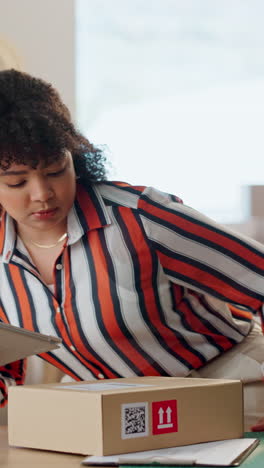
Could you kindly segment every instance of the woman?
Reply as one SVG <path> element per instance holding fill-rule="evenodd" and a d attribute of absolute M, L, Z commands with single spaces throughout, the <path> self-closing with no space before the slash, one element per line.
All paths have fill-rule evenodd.
<path fill-rule="evenodd" d="M 48 83 L 16 70 L 0 71 L 0 203 L 2 207 L 2 217 L 0 229 L 1 321 L 62 338 L 62 348 L 40 356 L 74 379 L 82 380 L 148 375 L 240 378 L 244 381 L 247 421 L 253 423 L 264 413 L 262 398 L 262 369 L 264 342 L 260 328 L 254 324 L 252 312 L 262 310 L 264 295 L 264 247 L 256 242 L 233 233 L 182 204 L 178 198 L 151 188 L 106 181 L 103 154 L 75 130 L 67 109 L 56 92 Z M 15 382 L 21 384 L 24 378 L 23 361 L 1 368 L 2 405 L 7 401 L 7 386 Z M 254 397 L 247 400 L 247 387 Z"/>

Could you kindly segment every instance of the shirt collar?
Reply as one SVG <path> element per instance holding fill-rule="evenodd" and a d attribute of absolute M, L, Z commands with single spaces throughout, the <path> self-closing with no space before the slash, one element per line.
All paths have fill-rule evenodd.
<path fill-rule="evenodd" d="M 70 246 L 81 238 L 87 232 L 92 230 L 102 228 L 112 223 L 111 222 L 107 209 L 99 190 L 100 185 L 96 184 L 85 187 L 78 183 L 77 186 L 75 202 L 68 215 L 68 242 Z M 7 213 L 3 213 L 2 215 L 0 227 L 0 254 L 4 263 L 8 263 L 12 256 L 16 241 L 16 235 L 14 221 Z"/>
<path fill-rule="evenodd" d="M 100 184 L 95 184 L 85 187 L 81 184 L 77 184 L 76 198 L 73 206 L 68 215 L 68 243 L 71 245 L 82 237 L 82 235 L 92 230 L 102 228 L 112 223 L 101 194 L 100 193 Z"/>
<path fill-rule="evenodd" d="M 16 235 L 14 222 L 12 218 L 6 213 L 3 213 L 1 217 L 0 236 L 0 255 L 2 256 L 2 260 L 6 263 L 8 263 L 12 255 L 15 245 L 16 239 Z"/>

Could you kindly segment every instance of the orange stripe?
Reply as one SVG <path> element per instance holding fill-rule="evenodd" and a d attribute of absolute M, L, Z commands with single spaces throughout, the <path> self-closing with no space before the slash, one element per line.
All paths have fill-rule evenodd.
<path fill-rule="evenodd" d="M 118 187 L 130 187 L 132 186 L 128 183 L 121 181 L 111 181 L 112 183 Z M 134 189 L 134 186 L 133 187 Z"/>
<path fill-rule="evenodd" d="M 117 346 L 134 364 L 138 368 L 146 375 L 159 375 L 156 369 L 152 367 L 150 363 L 131 345 L 129 341 L 120 328 L 114 312 L 114 306 L 112 302 L 107 265 L 105 257 L 97 231 L 90 231 L 90 244 L 94 261 L 97 280 L 98 296 L 101 308 L 103 320 L 108 333 L 117 345 Z"/>
<path fill-rule="evenodd" d="M 2 308 L 0 308 L 0 319 L 5 323 L 9 323 L 8 317 L 7 316 Z"/>
<path fill-rule="evenodd" d="M 173 294 L 175 304 L 178 305 L 182 300 L 184 296 L 184 287 L 180 285 L 173 283 L 172 282 L 171 286 Z"/>
<path fill-rule="evenodd" d="M 91 229 L 97 227 L 101 227 L 102 223 L 99 217 L 95 206 L 91 198 L 85 189 L 80 185 L 78 185 L 76 198 L 79 204 L 90 230 Z"/>
<path fill-rule="evenodd" d="M 101 368 L 105 375 L 109 378 L 116 378 L 116 374 L 110 371 L 102 362 L 98 362 L 92 354 L 91 354 L 83 343 L 79 332 L 74 313 L 72 309 L 71 303 L 72 297 L 72 293 L 70 285 L 70 264 L 69 253 L 66 249 L 64 256 L 65 278 L 65 302 L 64 307 L 68 322 L 71 324 L 71 335 L 76 346 L 80 351 L 88 360 L 92 361 Z M 98 373 L 98 369 L 94 368 L 94 372 Z"/>
<path fill-rule="evenodd" d="M 61 314 L 55 312 L 55 319 L 56 325 L 58 328 L 60 332 L 60 336 L 63 340 L 66 345 L 70 348 L 73 344 L 70 338 L 67 330 L 63 322 Z M 77 351 L 73 353 L 80 362 L 87 368 L 93 372 L 97 375 L 98 373 L 98 369 L 96 369 L 93 365 L 89 363 L 88 363 Z M 54 297 L 53 296 L 53 300 L 54 310 L 56 311 L 58 304 Z"/>
<path fill-rule="evenodd" d="M 188 305 L 184 302 L 182 302 L 179 307 L 179 311 L 180 309 L 184 314 L 184 316 L 193 331 L 199 334 L 212 337 L 216 344 L 221 345 L 224 349 L 225 350 L 230 349 L 233 345 L 229 339 L 223 335 L 219 335 L 213 332 L 205 326 L 205 324 L 197 317 L 193 313 Z"/>
<path fill-rule="evenodd" d="M 27 365 L 27 361 L 25 358 L 24 360 L 20 360 L 10 363 L 9 367 L 7 368 L 4 366 L 0 366 L 0 374 L 4 371 L 12 378 L 16 381 L 17 384 L 23 384 L 24 382 L 25 376 L 25 372 Z"/>
<path fill-rule="evenodd" d="M 241 257 L 250 263 L 256 266 L 262 270 L 264 270 L 264 254 L 257 254 L 253 252 L 253 250 L 242 245 L 238 241 L 230 239 L 227 235 L 215 232 L 209 228 L 204 227 L 198 224 L 181 217 L 176 212 L 175 214 L 156 207 L 143 200 L 140 200 L 139 205 L 145 211 L 160 218 L 161 220 L 165 220 L 186 231 L 200 237 L 213 242 L 219 245 Z"/>
<path fill-rule="evenodd" d="M 8 400 L 7 387 L 4 382 L 0 379 L 0 389 L 3 395 L 3 399 L 1 403 L 0 404 L 0 408 L 4 407 L 7 403 Z"/>
<path fill-rule="evenodd" d="M 161 322 L 155 299 L 154 291 L 153 291 L 151 274 L 153 270 L 152 260 L 148 246 L 140 228 L 134 217 L 129 213 L 127 209 L 119 210 L 123 212 L 122 216 L 130 233 L 131 239 L 133 242 L 134 247 L 137 252 L 140 265 L 140 281 L 145 301 L 149 320 L 150 320 L 158 331 L 163 340 L 167 343 L 172 350 L 185 359 L 192 365 L 197 368 L 202 364 L 201 360 L 193 353 L 184 347 L 173 332 Z M 143 247 L 145 252 L 142 254 Z"/>
<path fill-rule="evenodd" d="M 125 182 L 121 181 L 110 181 L 115 185 L 113 186 L 122 187 L 131 187 L 133 190 L 138 191 L 141 193 L 145 190 L 146 186 L 135 186 Z"/>
<path fill-rule="evenodd" d="M 250 312 L 241 310 L 230 304 L 228 304 L 228 306 L 232 314 L 236 314 L 234 315 L 242 317 L 252 320 L 253 318 L 253 314 Z"/>
<path fill-rule="evenodd" d="M 162 266 L 175 272 L 179 272 L 181 274 L 186 276 L 187 278 L 192 279 L 198 283 L 198 288 L 200 284 L 200 287 L 205 286 L 227 298 L 227 301 L 233 302 L 239 304 L 250 307 L 257 310 L 260 306 L 262 302 L 257 299 L 253 298 L 240 291 L 239 291 L 230 285 L 207 272 L 200 269 L 194 266 L 188 264 L 180 260 L 173 259 L 160 252 L 157 252 L 161 262 Z"/>
<path fill-rule="evenodd" d="M 69 369 L 61 364 L 55 359 L 53 357 L 46 353 L 42 353 L 38 355 L 40 356 L 46 361 L 53 365 L 59 369 L 64 373 L 67 374 L 76 380 L 81 380 L 80 378 L 76 378 L 78 377 L 70 371 L 69 370 Z"/>
<path fill-rule="evenodd" d="M 34 331 L 34 328 L 32 318 L 32 313 L 30 305 L 26 291 L 24 286 L 19 267 L 10 264 L 10 274 L 16 289 L 17 297 L 20 307 L 23 325 L 23 328 Z"/>

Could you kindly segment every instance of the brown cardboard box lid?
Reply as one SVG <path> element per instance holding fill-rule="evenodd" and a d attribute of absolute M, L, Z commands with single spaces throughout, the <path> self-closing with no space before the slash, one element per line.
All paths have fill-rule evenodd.
<path fill-rule="evenodd" d="M 22 359 L 28 356 L 45 352 L 59 348 L 59 344 L 61 343 L 61 339 L 51 336 L 34 332 L 18 327 L 0 322 L 0 364 L 1 366 L 15 361 L 19 359 Z"/>
<path fill-rule="evenodd" d="M 22 387 L 16 387 L 19 389 L 48 390 L 78 392 L 96 393 L 99 395 L 116 394 L 141 391 L 146 392 L 159 389 L 181 388 L 211 386 L 233 385 L 234 383 L 242 386 L 241 382 L 237 380 L 225 379 L 215 379 L 193 378 L 180 377 L 146 376 L 140 377 L 123 378 L 109 379 L 101 381 L 96 380 L 58 383 L 26 385 Z"/>

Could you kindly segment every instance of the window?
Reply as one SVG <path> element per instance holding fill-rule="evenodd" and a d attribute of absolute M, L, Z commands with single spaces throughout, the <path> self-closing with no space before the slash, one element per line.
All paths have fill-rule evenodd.
<path fill-rule="evenodd" d="M 243 219 L 245 207 L 242 188 L 246 184 L 264 184 L 264 56 L 263 52 L 264 40 L 263 18 L 264 4 L 261 0 L 143 0 L 77 0 L 77 93 L 78 123 L 81 130 L 95 145 L 107 145 L 112 163 L 109 178 L 138 184 L 151 185 L 179 196 L 188 204 L 221 222 L 238 222 Z"/>

